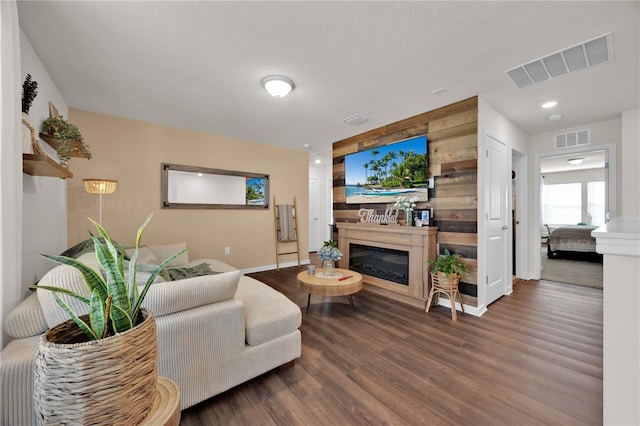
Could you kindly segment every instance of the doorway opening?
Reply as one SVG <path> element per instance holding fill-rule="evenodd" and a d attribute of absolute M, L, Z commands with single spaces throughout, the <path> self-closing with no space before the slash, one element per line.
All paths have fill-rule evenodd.
<path fill-rule="evenodd" d="M 537 158 L 536 192 L 537 200 L 536 222 L 540 237 L 536 242 L 538 248 L 537 253 L 540 279 L 598 288 L 602 288 L 602 267 L 600 259 L 595 250 L 595 239 L 590 235 L 592 230 L 608 222 L 610 206 L 615 206 L 615 146 L 607 145 L 559 153 L 548 153 Z"/>

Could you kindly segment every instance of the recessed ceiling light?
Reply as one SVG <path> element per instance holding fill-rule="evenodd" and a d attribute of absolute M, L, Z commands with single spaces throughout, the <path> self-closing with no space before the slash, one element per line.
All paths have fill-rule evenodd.
<path fill-rule="evenodd" d="M 284 97 L 294 89 L 294 84 L 289 78 L 282 76 L 267 76 L 262 80 L 262 84 L 269 94 L 277 98 Z"/>
<path fill-rule="evenodd" d="M 315 162 L 315 164 L 321 164 L 321 160 L 319 159 L 317 159 L 313 162 Z"/>
<path fill-rule="evenodd" d="M 558 103 L 555 101 L 549 101 L 542 104 L 541 107 L 547 109 L 555 107 Z"/>
<path fill-rule="evenodd" d="M 549 120 L 554 121 L 558 121 L 562 119 L 562 115 L 560 114 L 549 115 Z"/>

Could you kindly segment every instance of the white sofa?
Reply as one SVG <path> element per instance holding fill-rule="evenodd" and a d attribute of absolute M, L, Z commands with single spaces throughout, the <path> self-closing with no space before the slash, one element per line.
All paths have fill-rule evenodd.
<path fill-rule="evenodd" d="M 184 409 L 275 368 L 291 363 L 301 356 L 300 308 L 281 293 L 226 264 L 215 260 L 198 260 L 188 265 L 207 263 L 217 274 L 153 284 L 143 304 L 155 314 L 158 332 L 159 374 L 177 382 L 181 392 L 181 408 Z M 39 339 L 48 328 L 69 318 L 53 300 L 52 291 L 35 291 L 10 313 L 5 322 L 5 331 L 14 338 L 1 352 L 0 368 L 2 425 L 35 425 L 35 414 L 32 406 L 33 384 L 33 366 Z M 55 285 L 86 292 L 81 276 L 74 268 L 60 265 L 47 272 L 40 282 L 44 285 Z M 95 270 L 99 267 L 93 252 L 79 257 Z"/>

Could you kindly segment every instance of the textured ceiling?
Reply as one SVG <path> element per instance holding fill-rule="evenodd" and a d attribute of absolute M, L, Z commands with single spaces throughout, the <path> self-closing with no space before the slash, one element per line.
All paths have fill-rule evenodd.
<path fill-rule="evenodd" d="M 211 2 L 180 2 L 20 1 L 18 7 L 21 27 L 70 107 L 302 150 L 309 143 L 311 153 L 329 152 L 332 142 L 479 94 L 529 135 L 608 119 L 640 106 L 640 3 L 600 1 L 502 2 Z M 613 32 L 614 61 L 519 90 L 504 74 L 505 70 L 606 33 Z M 286 98 L 274 99 L 260 86 L 263 76 L 282 73 L 295 81 L 296 89 Z M 358 113 L 371 119 L 358 127 L 344 124 L 343 119 Z M 560 104 L 551 111 L 542 110 L 539 104 L 553 98 Z M 563 114 L 563 120 L 551 122 L 549 114 Z M 433 95 L 438 88 L 447 88 L 447 93 Z"/>

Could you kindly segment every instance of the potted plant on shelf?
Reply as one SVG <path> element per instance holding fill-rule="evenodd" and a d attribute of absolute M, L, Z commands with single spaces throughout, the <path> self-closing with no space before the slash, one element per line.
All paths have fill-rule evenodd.
<path fill-rule="evenodd" d="M 433 268 L 430 274 L 431 278 L 431 287 L 425 309 L 428 312 L 432 302 L 434 295 L 438 296 L 443 293 L 448 296 L 451 302 L 451 309 L 453 321 L 457 320 L 456 311 L 456 295 L 459 299 L 462 310 L 464 313 L 463 302 L 458 288 L 461 277 L 469 271 L 468 267 L 459 253 L 452 253 L 446 248 L 444 254 L 439 256 L 435 259 L 428 259 L 429 266 Z"/>
<path fill-rule="evenodd" d="M 22 149 L 23 153 L 31 154 L 35 152 L 37 141 L 34 127 L 29 122 L 27 119 L 30 109 L 34 100 L 37 95 L 38 82 L 32 80 L 31 74 L 27 74 L 22 87 L 22 120 L 23 126 L 22 143 L 23 147 Z"/>
<path fill-rule="evenodd" d="M 41 136 L 49 141 L 56 150 L 59 161 L 62 166 L 67 167 L 68 160 L 73 156 L 91 159 L 91 153 L 89 148 L 84 141 L 79 129 L 73 124 L 67 122 L 61 115 L 57 117 L 51 117 L 44 120 L 41 125 Z"/>
<path fill-rule="evenodd" d="M 152 282 L 165 266 L 185 252 L 186 248 L 170 257 L 155 268 L 140 291 L 135 278 L 139 244 L 144 230 L 151 219 L 153 212 L 138 229 L 134 253 L 128 265 L 128 277 L 125 273 L 124 251 L 118 249 L 102 226 L 90 218 L 102 238 L 91 235 L 101 272 L 93 269 L 75 258 L 55 255 L 42 255 L 50 260 L 73 267 L 81 274 L 90 296 L 81 295 L 65 288 L 37 285 L 31 287 L 40 291 L 47 290 L 55 292 L 55 301 L 72 319 L 50 328 L 40 340 L 34 371 L 34 407 L 40 424 L 138 424 L 145 417 L 155 398 L 157 377 L 157 340 L 155 319 L 152 313 L 141 306 Z M 74 298 L 88 305 L 88 315 L 78 315 L 59 294 Z"/>
<path fill-rule="evenodd" d="M 331 276 L 335 275 L 335 262 L 342 258 L 342 252 L 339 250 L 337 241 L 330 240 L 325 242 L 318 252 L 319 257 L 323 260 L 322 265 L 323 270 L 322 273 L 326 276 Z"/>

